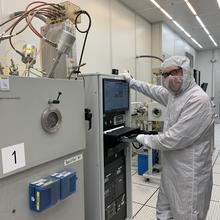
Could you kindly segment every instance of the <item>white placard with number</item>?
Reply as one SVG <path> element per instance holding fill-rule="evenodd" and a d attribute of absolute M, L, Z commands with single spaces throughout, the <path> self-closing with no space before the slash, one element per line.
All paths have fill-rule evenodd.
<path fill-rule="evenodd" d="M 24 143 L 20 143 L 15 145 L 6 147 L 1 149 L 2 156 L 2 160 L 3 174 L 5 174 L 16 170 L 25 166 L 26 165 L 25 156 L 25 152 Z"/>

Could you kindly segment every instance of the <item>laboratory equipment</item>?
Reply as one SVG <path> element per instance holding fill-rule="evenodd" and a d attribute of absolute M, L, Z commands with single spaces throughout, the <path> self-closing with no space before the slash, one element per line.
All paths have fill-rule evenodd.
<path fill-rule="evenodd" d="M 32 78 L 28 77 L 10 77 L 6 79 L 0 79 L 0 101 L 1 107 L 0 122 L 0 131 L 1 135 L 0 146 L 1 153 L 0 160 L 0 194 L 5 196 L 0 196 L 0 219 L 23 220 L 69 220 L 71 216 L 78 220 L 85 220 L 84 197 L 84 168 L 85 132 L 85 121 L 83 80 L 72 80 Z M 42 195 L 48 203 L 44 204 L 34 203 L 38 210 L 34 211 L 29 208 L 29 184 L 35 182 L 35 186 L 31 185 L 39 192 L 43 192 L 47 193 Z M 61 184 L 60 188 L 59 201 L 57 201 L 57 185 L 48 180 L 48 184 L 44 185 L 40 188 L 36 189 L 36 182 L 52 175 L 55 178 L 60 178 Z M 45 191 L 49 186 L 53 191 L 52 197 Z M 46 122 L 48 127 L 45 129 L 42 119 Z M 45 110 L 50 112 L 45 116 Z M 65 169 L 67 173 L 62 173 Z M 60 120 L 58 115 L 62 116 Z M 35 212 L 42 211 L 42 213 Z"/>
<path fill-rule="evenodd" d="M 12 39 L 23 32 L 28 28 L 39 38 L 41 39 L 41 58 L 43 71 L 48 78 L 71 78 L 72 74 L 78 75 L 80 72 L 80 67 L 86 64 L 82 63 L 82 59 L 88 34 L 91 24 L 91 18 L 88 12 L 82 10 L 76 5 L 69 1 L 62 2 L 58 4 L 35 1 L 29 4 L 28 4 L 24 11 L 15 12 L 11 14 L 9 19 L 0 24 L 0 26 L 8 27 L 4 29 L 2 33 L 0 33 L 0 42 L 4 40 L 9 40 L 11 46 L 14 51 L 21 56 L 22 62 L 26 64 L 25 76 L 29 76 L 30 69 L 36 61 L 36 57 L 37 53 L 34 45 L 26 44 L 23 47 L 22 51 L 18 50 L 13 43 Z M 76 38 L 75 30 L 85 34 L 81 53 L 78 65 L 77 63 L 76 58 L 76 46 L 74 45 Z M 86 15 L 89 20 L 88 27 L 84 30 L 80 30 L 77 25 L 81 22 L 81 16 L 82 14 Z M 46 24 L 41 28 L 41 31 L 37 30 L 33 22 L 35 18 L 39 19 Z M 22 21 L 26 22 L 25 27 L 16 32 L 14 31 Z M 10 21 L 13 24 L 9 25 Z"/>
<path fill-rule="evenodd" d="M 45 26 L 41 29 L 42 34 L 52 41 L 57 43 L 57 48 L 53 47 L 43 40 L 41 40 L 41 49 L 42 47 L 41 56 L 42 67 L 47 74 L 48 78 L 66 78 L 70 73 L 72 63 L 77 65 L 76 56 L 76 48 L 74 45 L 75 39 L 75 28 L 73 23 L 68 20 L 61 23 L 50 24 Z"/>
<path fill-rule="evenodd" d="M 22 54 L 23 54 L 22 58 L 22 62 L 26 64 L 28 64 L 26 63 L 30 64 L 30 66 L 33 66 L 36 62 L 37 48 L 33 45 L 29 44 L 25 44 L 22 49 Z"/>
<path fill-rule="evenodd" d="M 166 112 L 166 107 L 165 107 L 159 103 L 155 102 L 152 102 L 148 103 L 148 121 L 154 122 L 152 121 L 162 122 L 164 121 Z"/>
<path fill-rule="evenodd" d="M 121 77 L 113 75 L 92 74 L 84 76 L 85 84 L 85 105 L 92 115 L 91 129 L 87 129 L 86 136 L 87 147 L 85 154 L 85 201 L 86 219 L 93 220 L 125 220 L 132 219 L 131 177 L 131 151 L 129 143 L 122 141 L 123 138 L 137 132 L 138 129 L 130 128 L 129 105 L 129 87 L 128 83 L 121 79 Z"/>

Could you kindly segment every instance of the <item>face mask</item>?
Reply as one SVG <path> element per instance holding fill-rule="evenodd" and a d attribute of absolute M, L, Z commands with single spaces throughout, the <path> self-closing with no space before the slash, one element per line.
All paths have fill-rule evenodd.
<path fill-rule="evenodd" d="M 169 90 L 171 90 L 173 92 L 178 92 L 181 88 L 183 81 L 183 76 L 170 76 L 172 75 L 169 76 L 165 78 L 164 78 L 163 82 L 163 86 Z"/>

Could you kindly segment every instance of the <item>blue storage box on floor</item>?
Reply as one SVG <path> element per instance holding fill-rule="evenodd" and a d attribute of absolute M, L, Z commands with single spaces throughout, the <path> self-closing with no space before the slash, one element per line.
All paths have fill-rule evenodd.
<path fill-rule="evenodd" d="M 137 155 L 138 157 L 138 175 L 143 175 L 148 169 L 148 156 L 147 151 L 146 153 L 142 153 Z M 155 165 L 157 161 L 157 151 L 155 150 L 153 150 L 152 161 L 153 161 L 153 165 Z"/>

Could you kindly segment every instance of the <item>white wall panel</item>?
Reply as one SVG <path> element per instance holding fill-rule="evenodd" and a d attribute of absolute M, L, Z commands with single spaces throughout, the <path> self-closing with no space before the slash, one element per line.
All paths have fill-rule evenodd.
<path fill-rule="evenodd" d="M 111 27 L 112 47 L 111 45 L 112 51 L 112 68 L 114 69 L 125 70 L 129 70 L 129 72 L 133 75 L 135 75 L 135 19 L 135 14 L 115 0 L 111 0 Z M 135 93 L 132 89 L 131 92 L 131 102 L 135 101 L 136 97 L 135 98 Z"/>
<path fill-rule="evenodd" d="M 198 70 L 202 71 L 201 72 L 201 78 L 200 82 L 202 83 L 204 82 L 208 83 L 207 93 L 211 98 L 212 91 L 211 93 L 212 83 L 212 65 L 210 61 L 212 58 L 212 51 L 208 50 L 210 51 L 200 52 L 198 54 Z"/>
<path fill-rule="evenodd" d="M 215 64 L 214 65 L 214 99 L 216 104 L 216 108 L 218 115 L 218 121 L 220 124 L 220 49 L 214 51 L 214 60 L 216 60 Z"/>
<path fill-rule="evenodd" d="M 137 16 L 136 17 L 136 54 L 137 56 L 142 55 L 151 55 L 151 25 L 146 22 L 145 20 Z M 140 58 L 136 59 L 136 79 L 141 80 L 147 82 L 151 82 L 151 59 L 147 58 Z M 137 101 L 141 102 L 145 102 L 148 100 L 145 95 L 144 97 L 142 94 L 137 94 Z"/>
<path fill-rule="evenodd" d="M 136 72 L 135 71 L 135 14 L 115 0 L 111 0 L 111 22 L 112 44 L 112 68 L 118 69 L 120 70 L 127 69 L 132 73 Z"/>
<path fill-rule="evenodd" d="M 78 0 L 73 2 L 78 5 L 83 9 L 88 11 L 92 19 L 92 23 L 89 35 L 88 36 L 88 41 L 85 49 L 84 56 L 84 60 L 87 64 L 84 69 L 86 73 L 96 72 L 107 73 L 111 73 L 110 56 L 111 56 L 110 51 L 111 47 L 110 40 L 110 15 L 109 0 Z M 84 36 L 78 32 L 77 35 L 77 51 L 78 57 L 80 56 L 82 45 L 84 38 Z M 87 26 L 87 21 L 86 17 L 83 21 L 82 29 Z"/>
<path fill-rule="evenodd" d="M 175 50 L 175 45 L 174 43 L 175 39 L 175 35 L 174 35 L 172 30 L 170 28 L 164 27 L 164 24 L 162 27 L 162 52 L 165 57 L 165 58 L 169 57 L 173 55 Z"/>
<path fill-rule="evenodd" d="M 213 93 L 214 97 L 214 99 L 216 106 L 217 113 L 220 115 L 220 68 L 220 49 L 212 51 L 211 50 L 199 52 L 198 55 L 198 68 L 201 72 L 201 83 L 203 82 L 207 82 L 208 84 L 207 94 L 211 97 Z M 213 75 L 213 83 L 212 80 L 212 73 Z"/>
<path fill-rule="evenodd" d="M 127 69 L 136 79 L 146 81 L 150 81 L 151 75 L 151 60 L 143 59 L 136 59 L 136 55 L 151 55 L 151 25 L 143 19 L 137 16 L 128 9 L 126 8 L 117 1 L 111 1 L 111 11 L 112 51 L 112 67 L 120 70 Z M 138 96 L 137 101 L 146 101 L 146 97 L 143 96 L 132 91 L 131 96 L 131 101 L 135 101 Z"/>
<path fill-rule="evenodd" d="M 167 58 L 174 55 L 185 55 L 185 52 L 187 52 L 193 55 L 194 59 L 194 67 L 198 66 L 197 65 L 196 60 L 197 62 L 196 54 L 196 50 L 192 47 L 184 40 L 177 34 L 172 30 L 165 24 L 163 24 L 162 27 L 162 54 Z"/>
<path fill-rule="evenodd" d="M 152 25 L 151 32 L 151 37 L 152 47 L 151 52 L 153 56 L 157 56 L 158 57 L 163 58 L 162 55 L 162 23 L 156 23 Z M 152 68 L 160 68 L 161 63 L 160 61 L 156 59 L 152 59 Z"/>

